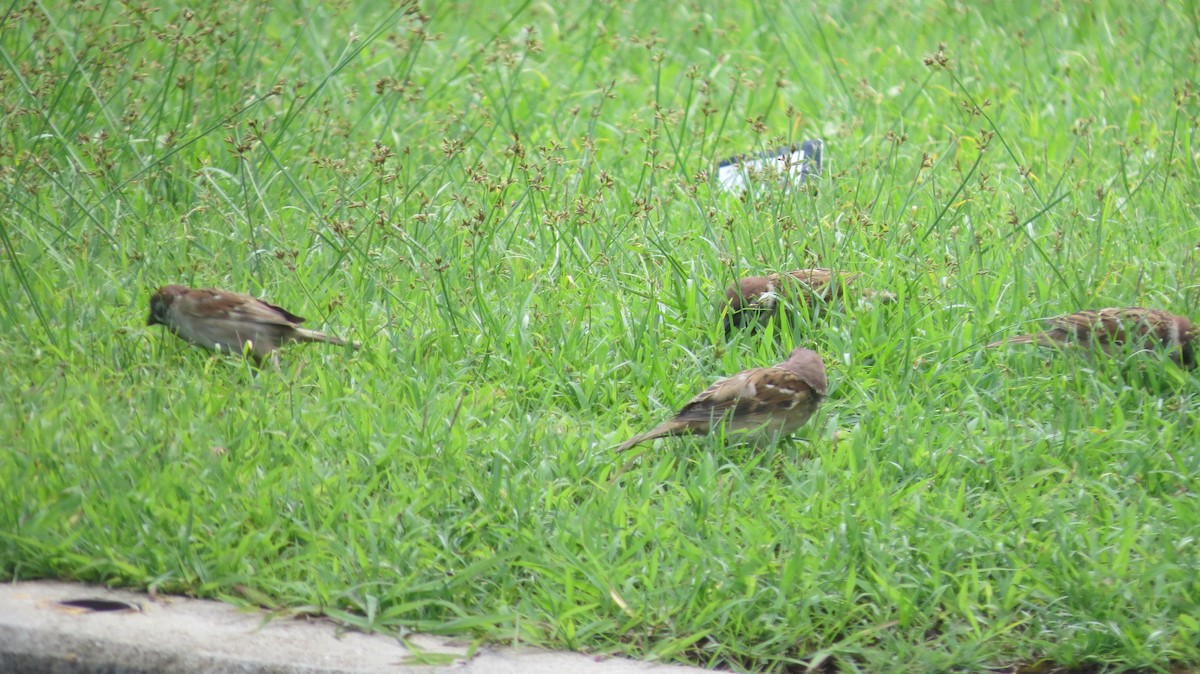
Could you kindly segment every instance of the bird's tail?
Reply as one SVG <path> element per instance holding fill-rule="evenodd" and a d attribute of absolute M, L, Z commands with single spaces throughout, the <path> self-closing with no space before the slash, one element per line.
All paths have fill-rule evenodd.
<path fill-rule="evenodd" d="M 675 421 L 668 421 L 645 433 L 635 436 L 616 448 L 617 453 L 626 451 L 637 445 L 657 438 L 674 434 L 680 428 L 685 425 Z"/>
<path fill-rule="evenodd" d="M 317 331 L 301 328 L 296 328 L 293 336 L 296 341 L 303 342 L 322 342 L 332 344 L 338 346 L 349 346 L 353 349 L 359 349 L 362 345 L 357 342 L 352 342 Z"/>

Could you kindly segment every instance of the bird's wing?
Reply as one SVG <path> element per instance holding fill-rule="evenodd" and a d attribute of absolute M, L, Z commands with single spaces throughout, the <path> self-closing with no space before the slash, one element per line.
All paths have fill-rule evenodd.
<path fill-rule="evenodd" d="M 277 306 L 250 296 L 213 289 L 193 290 L 179 299 L 180 309 L 194 317 L 206 319 L 220 319 L 278 325 L 291 327 L 302 323 L 305 319 Z"/>
<path fill-rule="evenodd" d="M 759 414 L 782 413 L 810 400 L 817 395 L 810 385 L 797 375 L 778 367 L 769 367 L 748 370 L 717 382 L 691 400 L 675 417 L 675 421 L 692 422 L 705 422 L 731 414 L 736 417 Z"/>
<path fill-rule="evenodd" d="M 836 274 L 837 284 L 833 284 L 835 277 L 833 270 L 822 268 L 814 268 L 792 271 L 787 274 L 803 286 L 811 296 L 820 298 L 825 301 L 829 301 L 842 294 L 843 290 L 850 285 L 863 274 L 859 273 Z"/>
<path fill-rule="evenodd" d="M 1138 312 L 1130 313 L 1129 311 L 1116 308 L 1106 308 L 1097 310 L 1085 310 L 1070 314 L 1049 319 L 1048 324 L 1054 327 L 1059 339 L 1073 339 L 1083 344 L 1096 343 L 1100 345 L 1123 343 L 1126 338 L 1126 330 L 1129 325 L 1138 323 L 1140 317 Z"/>

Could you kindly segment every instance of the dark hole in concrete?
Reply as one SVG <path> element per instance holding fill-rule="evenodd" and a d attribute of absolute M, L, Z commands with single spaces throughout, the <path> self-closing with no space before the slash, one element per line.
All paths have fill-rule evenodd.
<path fill-rule="evenodd" d="M 86 599 L 80 599 L 66 600 L 58 602 L 61 605 L 89 610 L 95 612 L 128 611 L 138 610 L 137 606 L 130 603 L 112 600 L 98 599 Z"/>

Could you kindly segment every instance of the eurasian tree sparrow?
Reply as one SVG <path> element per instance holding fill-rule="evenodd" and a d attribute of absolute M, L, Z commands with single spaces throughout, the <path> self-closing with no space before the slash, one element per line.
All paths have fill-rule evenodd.
<path fill-rule="evenodd" d="M 1046 320 L 1052 330 L 1019 336 L 990 343 L 989 348 L 1010 344 L 1022 344 L 1035 343 L 1041 346 L 1060 347 L 1072 346 L 1097 347 L 1108 353 L 1124 345 L 1147 350 L 1160 349 L 1168 350 L 1173 361 L 1189 369 L 1195 368 L 1197 362 L 1193 342 L 1195 332 L 1190 319 L 1161 310 L 1136 307 L 1132 308 L 1107 308 L 1096 310 L 1087 310 Z"/>
<path fill-rule="evenodd" d="M 753 441 L 772 440 L 793 433 L 808 421 L 828 391 L 825 369 L 819 354 L 811 350 L 797 347 L 786 361 L 772 367 L 750 369 L 717 382 L 691 400 L 671 419 L 645 433 L 635 436 L 618 447 L 618 451 L 625 451 L 641 443 L 665 436 L 706 435 L 722 426 L 727 433 L 745 432 L 745 439 Z"/>
<path fill-rule="evenodd" d="M 778 314 L 780 304 L 801 304 L 808 306 L 817 301 L 828 302 L 843 296 L 847 288 L 861 277 L 861 273 L 837 274 L 828 269 L 816 268 L 791 271 L 787 273 L 745 277 L 725 291 L 725 325 L 726 331 L 755 324 L 764 324 Z M 866 299 L 887 303 L 896 301 L 896 296 L 889 292 L 864 289 L 858 293 Z"/>
<path fill-rule="evenodd" d="M 268 357 L 278 366 L 276 349 L 286 342 L 323 342 L 356 348 L 360 345 L 298 326 L 304 319 L 284 309 L 253 297 L 217 289 L 194 289 L 179 285 L 168 285 L 158 289 L 151 299 L 147 326 L 163 325 L 178 337 L 195 345 L 219 351 L 244 353 L 248 346 L 257 363 Z"/>

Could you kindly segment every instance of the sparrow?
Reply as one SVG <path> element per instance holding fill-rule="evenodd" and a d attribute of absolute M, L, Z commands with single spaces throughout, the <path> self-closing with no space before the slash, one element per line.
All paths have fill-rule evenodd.
<path fill-rule="evenodd" d="M 269 356 L 273 364 L 278 366 L 277 348 L 286 342 L 324 342 L 357 349 L 360 345 L 298 326 L 304 319 L 280 307 L 250 296 L 217 289 L 193 289 L 178 284 L 160 287 L 151 298 L 147 326 L 163 325 L 176 336 L 195 345 L 219 351 L 243 353 L 248 345 L 257 365 Z"/>
<path fill-rule="evenodd" d="M 623 452 L 637 445 L 660 437 L 687 435 L 705 435 L 723 426 L 726 432 L 746 431 L 750 440 L 771 440 L 793 433 L 808 421 L 828 391 L 824 364 L 816 352 L 803 348 L 794 349 L 787 360 L 773 367 L 749 369 L 717 382 L 691 400 L 671 419 L 642 434 L 635 436 L 618 447 L 617 452 Z"/>
<path fill-rule="evenodd" d="M 734 329 L 753 324 L 765 324 L 778 313 L 780 301 L 810 305 L 817 301 L 828 302 L 843 295 L 845 289 L 863 275 L 859 273 L 836 275 L 830 269 L 817 268 L 791 271 L 791 273 L 744 277 L 725 291 L 725 328 L 727 334 Z M 896 302 L 896 296 L 890 292 L 865 289 L 859 292 L 865 298 L 887 303 Z"/>
<path fill-rule="evenodd" d="M 1022 344 L 1035 343 L 1041 346 L 1060 347 L 1076 345 L 1086 347 L 1097 347 L 1110 354 L 1113 349 L 1126 344 L 1148 350 L 1162 348 L 1170 351 L 1172 360 L 1188 369 L 1195 368 L 1197 362 L 1193 341 L 1195 331 L 1190 319 L 1161 310 L 1135 307 L 1131 308 L 1109 308 L 1083 311 L 1046 320 L 1052 330 L 1006 339 L 988 344 L 989 348 L 1010 344 Z"/>

